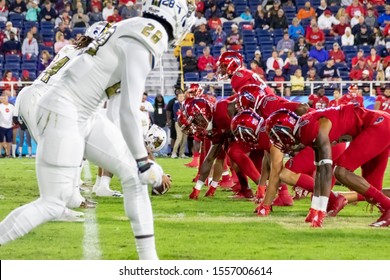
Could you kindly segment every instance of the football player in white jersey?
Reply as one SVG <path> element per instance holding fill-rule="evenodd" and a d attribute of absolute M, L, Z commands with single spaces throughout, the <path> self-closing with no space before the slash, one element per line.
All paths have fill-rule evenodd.
<path fill-rule="evenodd" d="M 147 152 L 144 143 L 140 118 L 140 104 L 147 76 L 168 46 L 169 42 L 179 41 L 194 22 L 194 5 L 183 0 L 175 0 L 163 1 L 147 0 L 142 4 L 143 16 L 122 21 L 114 25 L 86 48 L 85 52 L 66 65 L 61 80 L 50 88 L 48 92 L 40 100 L 36 114 L 38 147 L 37 156 L 37 176 L 41 194 L 40 198 L 11 212 L 0 224 L 0 244 L 4 244 L 25 234 L 37 226 L 60 216 L 72 194 L 73 182 L 84 155 L 97 165 L 111 171 L 121 179 L 124 195 L 125 211 L 130 219 L 135 238 L 139 259 L 158 259 L 155 247 L 152 210 L 146 184 L 160 185 L 163 173 L 161 167 L 147 159 Z M 120 121 L 121 132 L 109 121 L 95 114 L 101 102 L 117 91 L 121 87 Z M 115 141 L 123 136 L 129 149 L 120 158 L 112 159 L 116 149 L 124 150 Z M 113 170 L 112 164 L 119 160 L 124 162 L 125 170 Z M 99 126 L 95 125 L 99 120 Z"/>

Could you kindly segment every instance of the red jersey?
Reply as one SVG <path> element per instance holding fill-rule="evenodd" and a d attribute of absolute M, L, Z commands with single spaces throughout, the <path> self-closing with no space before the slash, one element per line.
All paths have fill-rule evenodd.
<path fill-rule="evenodd" d="M 319 109 L 324 109 L 328 107 L 329 105 L 329 98 L 325 96 L 323 96 L 321 97 L 315 94 L 310 94 L 308 98 L 309 101 L 312 101 L 311 108 L 318 110 Z"/>
<path fill-rule="evenodd" d="M 341 105 L 346 104 L 358 104 L 359 106 L 364 108 L 364 100 L 362 96 L 358 95 L 355 96 L 355 97 L 348 93 L 344 95 L 339 99 L 339 102 Z"/>
<path fill-rule="evenodd" d="M 227 140 L 233 136 L 231 132 L 231 122 L 232 118 L 228 112 L 228 106 L 231 102 L 227 100 L 223 99 L 218 101 L 215 106 L 215 110 L 214 110 L 212 123 L 213 127 L 211 131 L 210 131 L 208 135 L 213 144 L 221 143 Z"/>
<path fill-rule="evenodd" d="M 257 111 L 258 114 L 265 119 L 266 119 L 274 112 L 280 109 L 287 109 L 294 112 L 298 107 L 301 104 L 297 102 L 292 102 L 282 97 L 275 95 L 270 94 L 265 96 L 260 100 L 259 107 Z"/>
<path fill-rule="evenodd" d="M 240 68 L 235 72 L 231 78 L 231 85 L 233 90 L 237 93 L 241 88 L 242 87 L 248 84 L 254 84 L 261 85 L 261 80 L 259 76 L 257 74 L 250 70 L 244 68 Z"/>
<path fill-rule="evenodd" d="M 345 142 L 343 141 L 338 141 L 344 136 L 349 136 L 355 138 L 366 128 L 374 124 L 379 124 L 386 118 L 390 118 L 390 117 L 385 114 L 378 111 L 367 110 L 360 107 L 357 107 L 352 104 L 343 106 L 333 107 L 308 113 L 302 116 L 299 122 L 298 136 L 302 144 L 306 146 L 312 146 L 318 135 L 319 131 L 319 118 L 327 118 L 333 123 L 329 135 L 330 143 Z"/>
<path fill-rule="evenodd" d="M 335 100 L 336 99 L 332 100 L 329 102 L 328 108 L 329 107 L 335 107 L 341 105 L 340 100 L 341 99 Z"/>
<path fill-rule="evenodd" d="M 379 110 L 384 111 L 388 113 L 390 113 L 390 95 L 389 97 L 382 95 L 378 95 L 376 99 L 376 102 L 380 102 L 381 104 L 379 108 Z"/>

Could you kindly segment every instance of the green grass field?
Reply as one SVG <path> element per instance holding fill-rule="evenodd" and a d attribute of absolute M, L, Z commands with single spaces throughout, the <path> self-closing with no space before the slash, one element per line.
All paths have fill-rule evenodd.
<path fill-rule="evenodd" d="M 367 210 L 367 203 L 361 202 L 356 205 L 349 205 L 335 218 L 327 218 L 323 229 L 313 229 L 303 222 L 310 205 L 309 198 L 298 201 L 291 207 L 275 207 L 270 217 L 263 218 L 255 216 L 252 212 L 255 208 L 253 202 L 233 200 L 227 197 L 232 194 L 218 190 L 214 198 L 201 197 L 198 201 L 189 200 L 188 196 L 193 186 L 191 181 L 197 170 L 184 167 L 183 163 L 190 161 L 179 159 L 158 159 L 158 161 L 173 178 L 173 186 L 166 195 L 152 198 L 153 209 L 155 218 L 155 229 L 157 249 L 160 259 L 177 260 L 258 260 L 262 259 L 277 260 L 339 260 L 343 259 L 354 260 L 390 260 L 390 245 L 389 241 L 390 228 L 372 228 L 367 226 L 380 216 L 376 208 L 371 212 Z M 98 238 L 101 254 L 94 257 L 87 255 L 85 251 L 84 223 L 51 222 L 41 226 L 25 236 L 0 248 L 0 259 L 67 259 L 72 260 L 98 258 L 109 260 L 137 259 L 131 228 L 124 213 L 122 198 L 94 198 L 98 203 L 96 210 L 96 216 L 99 234 Z M 31 159 L 0 159 L 0 219 L 2 220 L 12 209 L 31 201 L 39 195 L 35 174 L 35 161 Z M 390 169 L 388 165 L 384 187 L 390 187 Z M 112 180 L 112 188 L 120 191 L 120 186 L 116 178 Z M 85 212 L 88 220 L 92 210 L 80 210 Z M 342 186 L 335 189 L 346 191 Z M 92 173 L 97 169 L 93 166 Z M 207 191 L 203 188 L 202 195 Z"/>

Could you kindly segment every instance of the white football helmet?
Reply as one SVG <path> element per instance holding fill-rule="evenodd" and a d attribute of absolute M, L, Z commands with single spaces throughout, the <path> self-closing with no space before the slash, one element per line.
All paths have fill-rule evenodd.
<path fill-rule="evenodd" d="M 165 147 L 167 140 L 167 136 L 165 131 L 160 127 L 154 124 L 153 124 L 148 131 L 145 137 L 145 143 L 148 148 L 153 152 L 158 152 Z"/>
<path fill-rule="evenodd" d="M 150 14 L 154 15 L 163 19 L 171 25 L 173 33 L 173 41 L 168 43 L 172 45 L 178 45 L 190 30 L 195 21 L 195 13 L 196 7 L 193 0 L 168 0 L 164 1 L 148 0 L 144 0 L 142 8 L 142 14 Z"/>
<path fill-rule="evenodd" d="M 85 36 L 95 39 L 99 37 L 106 29 L 110 27 L 110 23 L 109 23 L 106 21 L 100 21 L 95 23 L 88 28 L 85 33 Z"/>

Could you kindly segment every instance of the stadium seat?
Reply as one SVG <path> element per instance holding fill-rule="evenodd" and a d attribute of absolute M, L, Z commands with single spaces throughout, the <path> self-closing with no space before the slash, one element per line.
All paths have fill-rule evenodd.
<path fill-rule="evenodd" d="M 357 51 L 357 47 L 355 46 L 342 46 L 342 51 L 343 49 L 344 53 L 356 53 Z"/>
<path fill-rule="evenodd" d="M 84 35 L 86 30 L 86 28 L 84 27 L 75 27 L 74 29 L 73 27 L 72 33 L 72 37 L 76 37 L 77 34 L 81 34 Z"/>
<path fill-rule="evenodd" d="M 224 90 L 223 93 L 224 96 L 231 96 L 233 91 L 232 92 L 232 88 L 231 84 L 224 84 L 223 87 Z"/>
<path fill-rule="evenodd" d="M 21 70 L 28 70 L 30 72 L 34 72 L 35 74 L 36 70 L 36 67 L 37 69 L 36 63 L 26 62 L 27 63 L 22 63 L 21 68 Z"/>
<path fill-rule="evenodd" d="M 364 50 L 364 54 L 367 55 L 369 54 L 371 49 L 373 46 L 365 45 L 360 45 L 359 44 L 358 49 L 362 49 Z"/>
<path fill-rule="evenodd" d="M 185 57 L 186 53 L 186 52 L 188 49 L 192 49 L 194 55 L 194 49 L 190 46 L 182 46 L 181 49 L 181 53 L 182 57 Z"/>
<path fill-rule="evenodd" d="M 186 82 L 197 81 L 199 81 L 199 73 L 197 72 L 189 72 L 184 74 L 184 78 Z"/>
<path fill-rule="evenodd" d="M 23 64 L 25 62 L 32 62 L 37 63 L 38 59 L 39 58 L 35 55 L 24 55 L 22 56 L 22 60 Z"/>
<path fill-rule="evenodd" d="M 333 15 L 336 15 L 338 11 L 340 8 L 339 6 L 327 6 L 327 8 L 331 11 Z"/>
<path fill-rule="evenodd" d="M 53 29 L 54 31 L 54 27 L 55 27 L 53 23 L 46 21 L 41 21 L 40 24 L 40 28 L 41 30 L 48 29 Z"/>
<path fill-rule="evenodd" d="M 19 55 L 11 54 L 6 54 L 5 57 L 5 62 L 8 63 L 17 63 L 19 64 L 21 60 L 20 56 Z"/>
<path fill-rule="evenodd" d="M 39 27 L 39 23 L 34 21 L 25 21 L 24 24 L 24 28 L 27 32 L 28 31 L 34 26 L 38 28 Z"/>
<path fill-rule="evenodd" d="M 46 46 L 42 44 L 40 44 L 39 47 L 39 52 L 40 52 L 44 50 L 48 51 L 53 57 L 54 51 L 52 46 Z"/>
<path fill-rule="evenodd" d="M 4 57 L 1 53 L 0 55 L 0 62 L 3 62 L 4 61 Z"/>
<path fill-rule="evenodd" d="M 247 5 L 245 1 L 244 4 L 235 4 L 235 10 L 238 16 L 239 15 L 240 15 L 245 12 Z"/>
<path fill-rule="evenodd" d="M 211 51 L 214 57 L 215 56 L 219 56 L 221 52 L 220 49 L 221 51 L 222 46 L 213 46 L 211 49 Z"/>
<path fill-rule="evenodd" d="M 19 72 L 20 70 L 20 64 L 18 63 L 6 63 L 4 66 L 4 70 L 9 70 L 13 72 L 16 71 L 14 72 Z"/>

